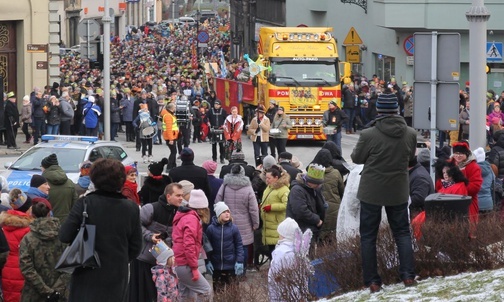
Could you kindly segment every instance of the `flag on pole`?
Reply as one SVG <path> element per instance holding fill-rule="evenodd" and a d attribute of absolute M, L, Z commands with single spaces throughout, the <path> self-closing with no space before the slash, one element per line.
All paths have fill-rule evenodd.
<path fill-rule="evenodd" d="M 220 52 L 220 60 L 221 76 L 222 78 L 226 78 L 227 76 L 227 70 L 225 61 L 224 54 L 221 50 Z"/>
<path fill-rule="evenodd" d="M 198 67 L 198 61 L 196 48 L 195 44 L 192 44 L 192 57 L 191 59 L 192 69 L 197 69 Z"/>

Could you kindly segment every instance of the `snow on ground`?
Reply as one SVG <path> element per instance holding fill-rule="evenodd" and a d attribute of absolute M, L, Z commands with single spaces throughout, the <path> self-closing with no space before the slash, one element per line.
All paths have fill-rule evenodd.
<path fill-rule="evenodd" d="M 431 278 L 420 281 L 416 287 L 405 288 L 403 284 L 386 285 L 379 293 L 370 294 L 368 289 L 344 294 L 335 298 L 318 300 L 321 302 L 350 301 L 379 301 L 396 302 L 410 301 L 437 302 L 445 301 L 450 302 L 475 301 L 479 302 L 504 301 L 504 268 L 499 270 L 485 271 L 473 273 L 465 273 L 453 276 Z"/>

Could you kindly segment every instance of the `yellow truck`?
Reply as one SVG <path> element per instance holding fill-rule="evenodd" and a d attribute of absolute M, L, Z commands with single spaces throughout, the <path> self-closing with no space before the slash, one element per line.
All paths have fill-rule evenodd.
<path fill-rule="evenodd" d="M 245 111 L 251 112 L 258 104 L 264 104 L 267 109 L 271 100 L 275 100 L 279 106 L 283 106 L 292 121 L 292 127 L 289 132 L 288 140 L 326 140 L 322 124 L 323 112 L 328 109 L 328 102 L 335 99 L 340 106 L 341 102 L 341 90 L 340 81 L 350 76 L 350 66 L 347 62 L 340 65 L 336 39 L 331 35 L 332 27 L 261 27 L 259 34 L 258 53 L 264 60 L 264 65 L 271 67 L 255 79 L 253 83 L 255 87 L 253 102 L 241 101 Z"/>

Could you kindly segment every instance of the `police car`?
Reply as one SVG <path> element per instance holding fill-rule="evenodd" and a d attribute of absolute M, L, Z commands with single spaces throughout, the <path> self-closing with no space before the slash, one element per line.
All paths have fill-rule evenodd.
<path fill-rule="evenodd" d="M 69 179 L 76 183 L 79 177 L 81 163 L 87 160 L 93 162 L 100 158 L 111 158 L 119 160 L 125 165 L 136 165 L 134 159 L 128 154 L 123 146 L 118 142 L 98 140 L 98 137 L 86 136 L 42 135 L 41 142 L 27 150 L 14 163 L 5 163 L 4 166 L 7 170 L 0 173 L 4 177 L 6 178 L 10 189 L 14 188 L 18 188 L 24 191 L 28 189 L 32 175 L 42 173 L 41 168 L 41 160 L 53 153 L 57 155 L 59 165 L 66 173 Z"/>

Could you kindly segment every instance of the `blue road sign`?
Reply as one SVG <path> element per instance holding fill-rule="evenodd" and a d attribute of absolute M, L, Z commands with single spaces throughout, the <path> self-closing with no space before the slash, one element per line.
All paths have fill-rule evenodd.
<path fill-rule="evenodd" d="M 503 54 L 503 43 L 501 42 L 487 42 L 486 53 L 486 58 L 487 62 L 502 62 L 503 60 L 502 56 Z"/>
<path fill-rule="evenodd" d="M 207 31 L 203 31 L 203 30 L 198 32 L 197 39 L 199 43 L 207 43 L 209 40 L 209 35 Z"/>

